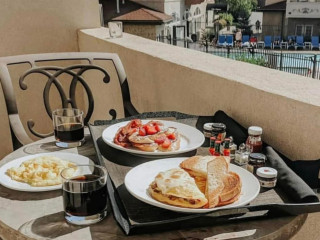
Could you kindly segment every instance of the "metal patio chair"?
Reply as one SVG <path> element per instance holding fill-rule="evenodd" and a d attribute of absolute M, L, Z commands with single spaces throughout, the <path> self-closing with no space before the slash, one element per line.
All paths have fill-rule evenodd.
<path fill-rule="evenodd" d="M 14 148 L 33 142 L 23 125 L 18 111 L 17 102 L 13 85 L 14 83 L 11 75 L 9 69 L 12 65 L 26 64 L 32 67 L 28 69 L 19 76 L 19 87 L 23 90 L 27 90 L 27 85 L 25 80 L 28 76 L 29 81 L 37 74 L 44 76 L 47 81 L 42 92 L 45 109 L 49 117 L 52 118 L 52 109 L 51 109 L 49 93 L 52 86 L 56 88 L 61 100 L 61 106 L 65 108 L 69 107 L 76 108 L 78 107 L 76 95 L 76 88 L 81 85 L 87 97 L 87 108 L 84 117 L 84 123 L 87 124 L 91 117 L 95 106 L 94 96 L 90 88 L 85 79 L 87 72 L 95 71 L 104 78 L 100 79 L 94 79 L 94 81 L 100 81 L 106 84 L 110 82 L 110 75 L 105 68 L 94 63 L 97 61 L 109 61 L 114 68 L 119 81 L 122 97 L 124 113 L 126 117 L 139 114 L 131 102 L 130 93 L 125 71 L 121 61 L 117 54 L 106 53 L 82 52 L 71 52 L 67 53 L 57 53 L 35 54 L 4 57 L 0 57 L 0 82 L 2 86 L 8 114 L 11 130 L 12 140 Z M 27 121 L 27 127 L 31 134 L 37 137 L 42 138 L 53 135 L 53 132 L 45 134 L 38 133 L 34 128 L 35 122 L 31 119 Z M 62 75 L 69 77 L 70 84 L 67 94 L 65 91 L 66 84 L 62 84 Z M 110 109 L 109 113 L 114 120 L 119 115 L 115 109 Z M 64 61 L 72 62 L 72 64 L 57 66 L 57 62 L 62 62 Z"/>
<path fill-rule="evenodd" d="M 306 48 L 305 47 L 304 42 L 304 37 L 302 36 L 296 36 L 296 40 L 295 47 L 296 50 L 301 48 L 302 49 Z"/>
<path fill-rule="evenodd" d="M 272 45 L 272 36 L 265 36 L 264 39 L 264 48 L 267 48 L 272 49 L 273 48 Z"/>

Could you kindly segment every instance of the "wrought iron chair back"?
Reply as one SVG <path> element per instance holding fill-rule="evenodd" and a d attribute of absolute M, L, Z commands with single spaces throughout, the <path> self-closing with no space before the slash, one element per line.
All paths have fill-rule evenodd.
<path fill-rule="evenodd" d="M 61 104 L 63 108 L 78 108 L 76 97 L 76 88 L 78 84 L 81 84 L 86 93 L 88 100 L 88 107 L 84 119 L 84 123 L 87 124 L 91 117 L 94 109 L 94 97 L 89 87 L 84 78 L 83 74 L 89 70 L 100 71 L 103 75 L 103 83 L 110 83 L 110 76 L 106 70 L 102 67 L 94 64 L 94 60 L 108 60 L 112 62 L 117 73 L 121 90 L 123 103 L 124 112 L 126 117 L 139 114 L 131 102 L 130 93 L 125 71 L 121 61 L 117 54 L 105 53 L 72 52 L 68 53 L 35 54 L 5 57 L 0 58 L 0 81 L 2 86 L 8 114 L 14 146 L 25 145 L 33 141 L 29 136 L 24 128 L 18 112 L 17 103 L 10 73 L 8 67 L 12 65 L 29 63 L 31 67 L 20 76 L 19 81 L 19 85 L 22 90 L 27 90 L 27 85 L 24 81 L 26 77 L 36 73 L 43 75 L 47 78 L 43 93 L 44 106 L 49 117 L 52 118 L 52 111 L 49 99 L 49 93 L 52 86 L 55 86 L 61 99 Z M 63 74 L 67 74 L 72 78 L 68 94 L 67 94 L 58 78 Z M 37 133 L 34 129 L 35 122 L 31 119 L 26 122 L 30 133 L 36 136 L 42 138 L 53 135 L 53 132 L 46 134 Z M 65 67 L 49 65 L 53 62 L 66 60 L 79 60 L 80 64 L 76 64 Z M 109 112 L 113 119 L 117 119 L 117 111 L 112 108 Z M 43 66 L 44 61 L 48 65 Z"/>

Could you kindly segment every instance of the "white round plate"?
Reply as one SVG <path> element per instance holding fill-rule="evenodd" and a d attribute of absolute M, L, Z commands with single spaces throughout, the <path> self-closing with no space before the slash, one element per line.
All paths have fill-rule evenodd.
<path fill-rule="evenodd" d="M 32 192 L 36 192 L 49 191 L 54 190 L 61 189 L 62 185 L 61 184 L 52 186 L 40 187 L 34 187 L 26 183 L 19 182 L 11 179 L 6 173 L 7 169 L 11 168 L 12 167 L 18 167 L 22 164 L 21 163 L 27 160 L 42 156 L 52 156 L 60 158 L 68 161 L 78 165 L 93 164 L 94 164 L 93 161 L 86 157 L 81 155 L 71 153 L 57 152 L 52 152 L 48 153 L 43 153 L 25 156 L 11 161 L 3 165 L 0 169 L 0 184 L 6 187 L 14 190 Z"/>
<path fill-rule="evenodd" d="M 179 207 L 174 206 L 162 203 L 152 198 L 147 191 L 149 184 L 153 181 L 155 177 L 159 172 L 168 170 L 174 168 L 178 167 L 181 162 L 187 158 L 171 158 L 156 160 L 139 165 L 130 170 L 127 174 L 125 178 L 125 185 L 127 189 L 133 196 L 146 203 L 162 208 L 178 212 L 193 213 L 203 213 L 207 212 L 226 208 L 243 206 L 249 203 L 256 198 L 259 193 L 260 189 L 260 185 L 258 181 L 255 176 L 248 171 L 236 165 L 230 164 L 230 170 L 236 173 L 240 176 L 242 183 L 242 187 L 239 199 L 235 202 L 231 204 L 225 206 L 208 209 L 195 209 Z"/>
<path fill-rule="evenodd" d="M 181 138 L 180 147 L 178 150 L 167 152 L 156 151 L 152 152 L 143 151 L 135 148 L 126 148 L 121 146 L 114 143 L 114 138 L 118 130 L 129 123 L 129 121 L 118 123 L 110 126 L 105 129 L 102 134 L 103 141 L 107 144 L 112 147 L 123 151 L 138 155 L 159 156 L 168 156 L 182 153 L 190 151 L 196 149 L 202 145 L 205 139 L 203 133 L 194 127 L 184 124 L 172 121 L 158 120 L 163 123 L 167 127 L 175 127 L 179 133 Z M 142 123 L 144 124 L 152 120 L 142 120 Z"/>

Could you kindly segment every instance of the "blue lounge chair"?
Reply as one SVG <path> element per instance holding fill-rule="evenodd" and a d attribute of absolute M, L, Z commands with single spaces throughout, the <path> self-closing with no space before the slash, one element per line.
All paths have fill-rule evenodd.
<path fill-rule="evenodd" d="M 272 46 L 272 37 L 270 36 L 265 36 L 264 39 L 264 48 L 270 48 L 271 50 Z"/>
<path fill-rule="evenodd" d="M 218 40 L 217 46 L 220 47 L 224 47 L 226 44 L 226 36 L 224 35 L 219 35 Z"/>
<path fill-rule="evenodd" d="M 273 48 L 279 48 L 280 50 L 281 46 L 281 37 L 279 36 L 274 36 L 273 41 Z"/>
<path fill-rule="evenodd" d="M 250 39 L 249 35 L 244 35 L 243 34 L 242 39 L 241 47 L 249 47 L 250 45 L 249 39 Z"/>
<path fill-rule="evenodd" d="M 304 49 L 304 40 L 303 36 L 297 36 L 296 38 L 296 42 L 295 47 L 296 49 L 300 48 Z"/>
<path fill-rule="evenodd" d="M 234 43 L 233 39 L 233 35 L 227 35 L 226 38 L 226 46 L 228 46 L 233 47 Z"/>
<path fill-rule="evenodd" d="M 288 42 L 287 40 L 288 45 L 287 43 L 287 49 L 291 48 L 295 49 L 295 36 L 290 36 L 290 34 L 287 38 Z"/>
<path fill-rule="evenodd" d="M 320 50 L 318 49 L 320 49 L 319 40 L 319 36 L 312 36 L 311 41 L 311 50 L 316 49 Z"/>

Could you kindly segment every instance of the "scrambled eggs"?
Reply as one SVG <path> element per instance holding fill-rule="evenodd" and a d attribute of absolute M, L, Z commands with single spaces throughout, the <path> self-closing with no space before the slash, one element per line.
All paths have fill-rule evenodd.
<path fill-rule="evenodd" d="M 24 162 L 18 167 L 13 167 L 7 170 L 6 174 L 14 180 L 21 182 L 27 183 L 35 187 L 49 186 L 61 184 L 62 182 L 60 175 L 60 172 L 65 168 L 75 167 L 76 165 L 65 160 L 56 157 L 50 156 L 43 156 L 28 160 Z M 71 177 L 76 170 L 76 168 L 72 168 L 71 171 L 68 171 L 68 175 Z"/>

